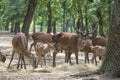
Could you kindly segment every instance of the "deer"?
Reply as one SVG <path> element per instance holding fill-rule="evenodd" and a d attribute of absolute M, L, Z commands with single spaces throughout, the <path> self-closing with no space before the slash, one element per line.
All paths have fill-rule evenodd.
<path fill-rule="evenodd" d="M 86 37 L 90 34 L 92 34 L 95 30 L 96 32 L 97 27 L 95 27 L 94 30 L 88 33 L 84 33 L 76 28 L 75 27 L 76 33 L 76 34 L 65 32 L 60 32 L 54 35 L 53 35 L 52 39 L 55 44 L 55 51 L 53 53 L 53 67 L 57 66 L 56 65 L 55 61 L 56 55 L 60 50 L 61 49 L 65 50 L 65 62 L 68 62 L 66 63 L 70 62 L 71 64 L 71 54 L 74 53 L 75 53 L 76 63 L 77 65 L 78 63 L 78 52 L 84 48 L 86 40 Z"/>
<path fill-rule="evenodd" d="M 91 49 L 92 44 L 90 40 L 86 40 L 85 44 L 82 50 L 81 51 L 85 53 L 85 63 L 89 63 L 89 56 L 88 56 L 92 49 L 92 47 Z"/>
<path fill-rule="evenodd" d="M 92 40 L 93 41 L 87 40 L 85 43 L 85 45 L 82 51 L 81 49 L 81 51 L 85 52 L 85 63 L 87 63 L 88 62 L 89 64 L 89 58 L 88 54 L 92 52 L 92 50 L 91 46 L 99 46 L 106 47 L 107 41 L 107 39 L 101 36 L 97 36 L 97 37 Z M 101 57 L 102 56 L 99 56 L 99 60 Z"/>
<path fill-rule="evenodd" d="M 37 60 L 36 65 L 38 66 L 40 60 L 41 62 L 41 68 L 42 66 L 42 56 L 44 60 L 44 64 L 46 65 L 46 61 L 45 57 L 48 52 L 52 49 L 54 50 L 54 43 L 47 43 L 37 42 L 36 45 L 36 52 L 37 58 L 36 62 Z"/>
<path fill-rule="evenodd" d="M 106 47 L 107 43 L 107 39 L 106 38 L 101 36 L 98 36 L 92 40 L 92 45 L 95 46 L 97 45 L 101 46 Z"/>
<path fill-rule="evenodd" d="M 92 58 L 92 62 L 93 64 L 95 60 L 95 64 L 97 65 L 97 61 L 96 58 L 97 56 L 100 57 L 102 62 L 103 62 L 105 54 L 106 48 L 106 47 L 95 45 L 97 46 L 91 46 L 91 51 L 93 54 Z"/>
<path fill-rule="evenodd" d="M 21 33 L 18 33 L 13 37 L 12 42 L 12 47 L 13 47 L 11 59 L 9 63 L 8 68 L 8 70 L 10 66 L 13 59 L 14 55 L 15 54 L 19 55 L 19 61 L 18 59 L 17 70 L 19 67 L 20 59 L 21 61 L 21 66 L 22 64 L 22 60 L 23 62 L 25 70 L 26 68 L 25 61 L 24 58 L 25 55 L 27 59 L 28 58 L 30 63 L 34 69 L 35 67 L 36 69 L 36 60 L 33 54 L 27 50 L 27 42 L 26 37 L 24 33 L 20 32 Z M 22 69 L 22 66 L 21 67 Z"/>
<path fill-rule="evenodd" d="M 52 43 L 52 37 L 53 35 L 49 33 L 43 32 L 34 32 L 36 33 L 32 33 L 31 35 L 33 42 L 31 45 L 29 51 L 30 49 L 30 53 L 33 46 L 34 46 L 35 51 L 36 50 L 36 46 L 35 46 L 37 42 L 48 43 Z M 51 53 L 48 53 L 47 56 L 50 60 L 51 57 Z"/>
<path fill-rule="evenodd" d="M 48 43 L 46 42 L 52 43 L 52 34 L 47 33 L 43 32 L 36 32 L 31 35 L 31 36 L 33 40 L 33 42 L 30 47 L 30 52 L 33 45 L 34 45 L 34 49 L 37 42 L 39 42 Z"/>
<path fill-rule="evenodd" d="M 4 56 L 3 54 L 0 49 L 0 62 L 1 60 L 4 64 L 6 60 L 5 54 Z"/>

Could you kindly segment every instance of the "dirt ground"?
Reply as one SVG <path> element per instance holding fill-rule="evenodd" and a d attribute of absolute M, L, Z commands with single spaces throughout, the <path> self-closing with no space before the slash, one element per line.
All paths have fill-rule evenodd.
<path fill-rule="evenodd" d="M 7 69 L 7 67 L 9 63 L 11 56 L 12 51 L 12 47 L 11 42 L 14 35 L 14 34 L 9 33 L 11 32 L 0 31 L 0 45 L 1 53 L 2 51 L 4 56 L 5 54 L 6 58 L 6 62 L 4 63 L 0 62 L 0 80 L 113 80 L 112 78 L 106 77 L 103 75 L 99 75 L 93 74 L 95 75 L 91 75 L 87 76 L 89 75 L 84 76 L 85 73 L 89 73 L 98 69 L 100 65 L 100 62 L 98 66 L 97 66 L 93 64 L 85 64 L 84 61 L 84 53 L 82 52 L 79 53 L 79 63 L 77 66 L 75 63 L 74 53 L 72 56 L 72 59 L 73 65 L 65 64 L 64 61 L 64 53 L 61 53 L 57 54 L 56 61 L 56 65 L 57 65 L 56 67 L 52 67 L 52 55 L 51 58 L 47 59 L 47 64 L 41 68 L 41 66 L 40 65 L 37 69 L 33 69 L 29 63 L 27 59 L 25 59 L 27 64 L 27 69 L 16 69 L 17 65 L 18 55 L 15 55 L 13 62 L 12 61 L 10 69 Z M 32 42 L 32 40 L 29 40 L 29 47 Z M 32 52 L 35 54 L 34 49 Z M 120 80 L 120 79 L 113 79 L 116 80 Z"/>

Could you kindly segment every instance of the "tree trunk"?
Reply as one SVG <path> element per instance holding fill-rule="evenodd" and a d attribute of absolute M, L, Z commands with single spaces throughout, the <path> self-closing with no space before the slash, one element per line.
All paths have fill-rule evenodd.
<path fill-rule="evenodd" d="M 66 27 L 66 1 L 64 1 L 62 7 L 63 5 L 63 31 L 65 31 Z"/>
<path fill-rule="evenodd" d="M 11 27 L 11 33 L 15 32 L 14 31 L 15 25 L 14 20 L 12 20 Z"/>
<path fill-rule="evenodd" d="M 98 20 L 99 26 L 99 34 L 104 37 L 105 37 L 103 29 L 103 25 L 102 16 L 100 8 L 98 8 L 96 12 L 96 14 L 98 18 L 99 22 Z"/>
<path fill-rule="evenodd" d="M 86 14 L 85 19 L 85 30 L 83 27 L 83 31 L 86 30 L 86 33 L 89 33 L 88 24 L 88 18 Z M 87 7 L 88 3 L 86 3 L 85 13 L 87 13 Z"/>
<path fill-rule="evenodd" d="M 107 46 L 105 58 L 100 70 L 100 72 L 107 74 L 114 77 L 120 77 L 120 1 L 118 0 L 113 0 L 115 1 L 114 4 L 112 16 L 110 25 L 110 29 L 109 33 Z"/>
<path fill-rule="evenodd" d="M 43 30 L 43 21 L 41 21 L 40 26 L 40 32 L 44 31 Z"/>
<path fill-rule="evenodd" d="M 93 22 L 92 29 L 93 31 L 97 26 L 98 28 L 97 22 L 95 22 L 94 24 Z M 95 30 L 95 31 L 92 35 L 92 39 L 94 39 L 97 35 L 97 30 Z"/>
<path fill-rule="evenodd" d="M 9 28 L 9 21 L 6 21 L 5 31 L 6 29 L 8 32 Z"/>
<path fill-rule="evenodd" d="M 33 16 L 37 2 L 37 0 L 29 0 L 29 3 L 26 15 L 23 23 L 22 32 L 25 33 L 25 34 L 28 38 L 29 33 L 29 29 Z"/>
<path fill-rule="evenodd" d="M 56 32 L 56 20 L 54 20 L 53 25 L 53 34 L 57 33 Z"/>
<path fill-rule="evenodd" d="M 75 15 L 72 16 L 73 27 L 75 30 Z"/>
<path fill-rule="evenodd" d="M 83 21 L 82 14 L 82 10 L 80 10 L 82 9 L 78 10 L 78 16 L 77 25 L 77 29 L 79 29 L 83 31 Z"/>
<path fill-rule="evenodd" d="M 17 20 L 17 22 L 15 22 L 15 29 L 14 30 L 15 34 L 19 32 L 20 32 L 20 24 Z"/>
<path fill-rule="evenodd" d="M 48 26 L 47 33 L 51 33 L 51 29 L 52 31 L 51 26 L 51 22 L 52 18 L 51 11 L 51 3 L 50 0 L 47 4 L 48 14 Z"/>
<path fill-rule="evenodd" d="M 33 22 L 33 33 L 37 32 L 36 31 L 36 16 L 34 14 L 33 19 L 34 17 Z"/>
<path fill-rule="evenodd" d="M 65 32 L 68 32 L 69 27 L 68 23 L 69 25 L 69 19 L 68 21 L 67 19 L 66 24 Z"/>

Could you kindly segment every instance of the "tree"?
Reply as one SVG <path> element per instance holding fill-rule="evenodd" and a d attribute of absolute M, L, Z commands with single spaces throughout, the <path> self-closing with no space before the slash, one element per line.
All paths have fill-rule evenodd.
<path fill-rule="evenodd" d="M 100 72 L 107 74 L 114 77 L 120 77 L 120 1 L 118 0 L 114 0 L 114 4 L 113 11 L 111 18 L 110 27 L 108 38 L 108 40 L 106 52 L 105 58 L 100 70 Z"/>
<path fill-rule="evenodd" d="M 37 4 L 37 0 L 30 0 L 29 3 L 26 15 L 23 23 L 22 32 L 26 34 L 27 38 L 28 37 L 29 29 L 33 16 L 35 9 L 35 8 Z"/>
<path fill-rule="evenodd" d="M 52 14 L 51 9 L 51 2 L 49 0 L 47 4 L 48 14 L 48 28 L 47 33 L 50 33 L 51 31 L 51 24 L 52 20 L 51 22 L 52 18 L 51 12 Z"/>

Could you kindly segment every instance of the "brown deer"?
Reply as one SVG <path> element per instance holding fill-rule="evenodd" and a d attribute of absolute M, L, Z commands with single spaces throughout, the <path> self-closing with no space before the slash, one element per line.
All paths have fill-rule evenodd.
<path fill-rule="evenodd" d="M 88 33 L 86 33 L 86 34 L 81 31 L 80 32 L 77 28 L 76 30 L 77 34 L 70 33 L 66 32 L 61 32 L 54 35 L 53 35 L 52 39 L 55 44 L 55 50 L 53 54 L 53 67 L 56 66 L 55 60 L 56 56 L 56 55 L 60 50 L 61 49 L 65 50 L 65 62 L 70 62 L 71 64 L 71 60 L 70 57 L 71 59 L 71 54 L 74 53 L 75 53 L 76 61 L 77 65 L 78 63 L 78 52 L 83 49 L 83 48 L 85 45 L 87 35 L 92 33 L 98 28 L 96 27 L 92 32 Z"/>
<path fill-rule="evenodd" d="M 48 52 L 50 52 L 51 49 L 54 49 L 54 44 L 52 43 L 45 43 L 37 42 L 36 46 L 36 50 L 37 60 L 35 61 L 37 61 L 36 65 L 38 66 L 40 60 L 41 62 L 41 68 L 42 66 L 42 56 L 44 59 L 44 63 L 46 66 L 46 61 L 45 57 Z"/>
<path fill-rule="evenodd" d="M 92 45 L 95 46 L 97 45 L 106 47 L 107 41 L 107 39 L 101 36 L 98 36 L 92 40 Z"/>
<path fill-rule="evenodd" d="M 33 42 L 30 47 L 30 52 L 32 47 L 34 44 L 34 49 L 36 44 L 38 42 L 48 43 L 47 42 L 51 43 L 52 41 L 52 35 L 48 33 L 42 32 L 36 32 L 31 35 L 31 36 L 33 40 Z"/>
<path fill-rule="evenodd" d="M 95 64 L 97 65 L 97 60 L 96 59 L 97 55 L 99 57 L 101 57 L 102 62 L 103 62 L 106 49 L 106 47 L 100 46 L 91 46 L 91 52 L 93 53 L 92 62 L 93 64 L 95 60 Z"/>
<path fill-rule="evenodd" d="M 21 63 L 22 63 L 22 59 L 23 61 L 25 70 L 26 68 L 25 61 L 24 60 L 24 56 L 26 56 L 29 60 L 31 64 L 33 67 L 34 69 L 36 66 L 35 58 L 33 54 L 27 50 L 27 42 L 25 34 L 21 32 L 22 33 L 16 33 L 18 34 L 14 36 L 12 40 L 13 51 L 12 52 L 12 56 L 9 64 L 8 67 L 9 68 L 12 61 L 15 53 L 19 55 L 19 59 L 18 63 L 17 68 L 19 68 L 19 63 L 21 58 Z M 22 65 L 22 64 L 21 64 L 21 65 Z"/>
<path fill-rule="evenodd" d="M 85 44 L 82 50 L 80 51 L 83 51 L 85 54 L 85 63 L 87 63 L 88 62 L 89 64 L 89 53 L 90 53 L 92 49 L 91 48 L 92 44 L 90 40 L 86 40 Z"/>

